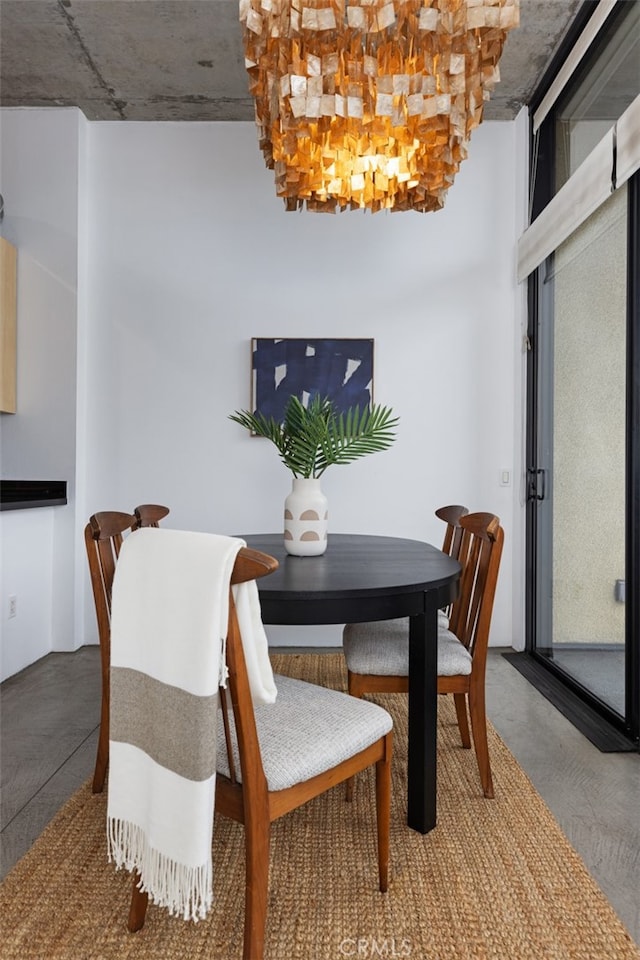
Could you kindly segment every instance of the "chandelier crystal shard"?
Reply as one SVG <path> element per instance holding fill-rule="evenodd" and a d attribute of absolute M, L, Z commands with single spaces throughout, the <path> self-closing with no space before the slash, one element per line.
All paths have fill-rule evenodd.
<path fill-rule="evenodd" d="M 240 0 L 240 15 L 250 90 L 254 100 L 260 144 L 267 166 L 275 171 L 276 193 L 285 199 L 286 208 L 333 212 L 344 209 L 435 211 L 443 206 L 447 192 L 466 154 L 471 131 L 481 123 L 484 103 L 499 78 L 498 63 L 508 31 L 518 24 L 518 0 Z"/>

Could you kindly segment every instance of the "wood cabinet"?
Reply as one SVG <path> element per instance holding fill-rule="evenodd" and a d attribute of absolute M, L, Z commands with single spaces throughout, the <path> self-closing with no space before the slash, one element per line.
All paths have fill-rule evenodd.
<path fill-rule="evenodd" d="M 0 412 L 16 413 L 16 281 L 17 249 L 5 239 L 0 237 Z"/>

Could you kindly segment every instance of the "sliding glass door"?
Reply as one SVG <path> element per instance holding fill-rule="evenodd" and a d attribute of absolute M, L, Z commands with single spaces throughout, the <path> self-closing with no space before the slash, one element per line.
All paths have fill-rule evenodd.
<path fill-rule="evenodd" d="M 640 98 L 640 3 L 616 2 L 590 33 L 591 18 L 598 22 L 604 4 L 584 4 L 575 29 L 532 103 L 531 222 L 543 224 L 528 250 L 546 257 L 530 276 L 528 399 L 527 649 L 535 673 L 574 719 L 592 730 L 607 721 L 614 731 L 602 738 L 613 744 L 637 742 L 640 731 L 640 181 L 637 121 Z"/>
<path fill-rule="evenodd" d="M 535 467 L 529 473 L 529 495 L 533 501 L 536 543 L 535 650 L 622 719 L 625 715 L 626 503 L 627 211 L 627 190 L 619 190 L 551 256 L 538 272 L 538 308 L 533 342 L 537 351 Z"/>

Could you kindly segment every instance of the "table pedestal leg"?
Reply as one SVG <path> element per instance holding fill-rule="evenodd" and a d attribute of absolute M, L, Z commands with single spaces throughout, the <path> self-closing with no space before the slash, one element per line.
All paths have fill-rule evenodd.
<path fill-rule="evenodd" d="M 436 826 L 436 757 L 437 735 L 437 609 L 431 605 L 427 594 L 427 607 L 424 613 L 410 618 L 409 647 L 408 749 L 408 826 L 424 834 Z"/>

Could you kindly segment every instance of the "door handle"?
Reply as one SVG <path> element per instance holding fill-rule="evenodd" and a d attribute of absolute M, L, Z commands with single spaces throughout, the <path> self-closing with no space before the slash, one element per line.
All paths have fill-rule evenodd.
<path fill-rule="evenodd" d="M 536 469 L 528 468 L 527 471 L 528 480 L 527 499 L 541 501 L 545 499 L 546 493 L 546 470 L 542 469 Z"/>
<path fill-rule="evenodd" d="M 537 478 L 537 492 L 536 499 L 540 501 L 544 500 L 546 495 L 546 470 L 542 469 L 536 470 Z"/>

